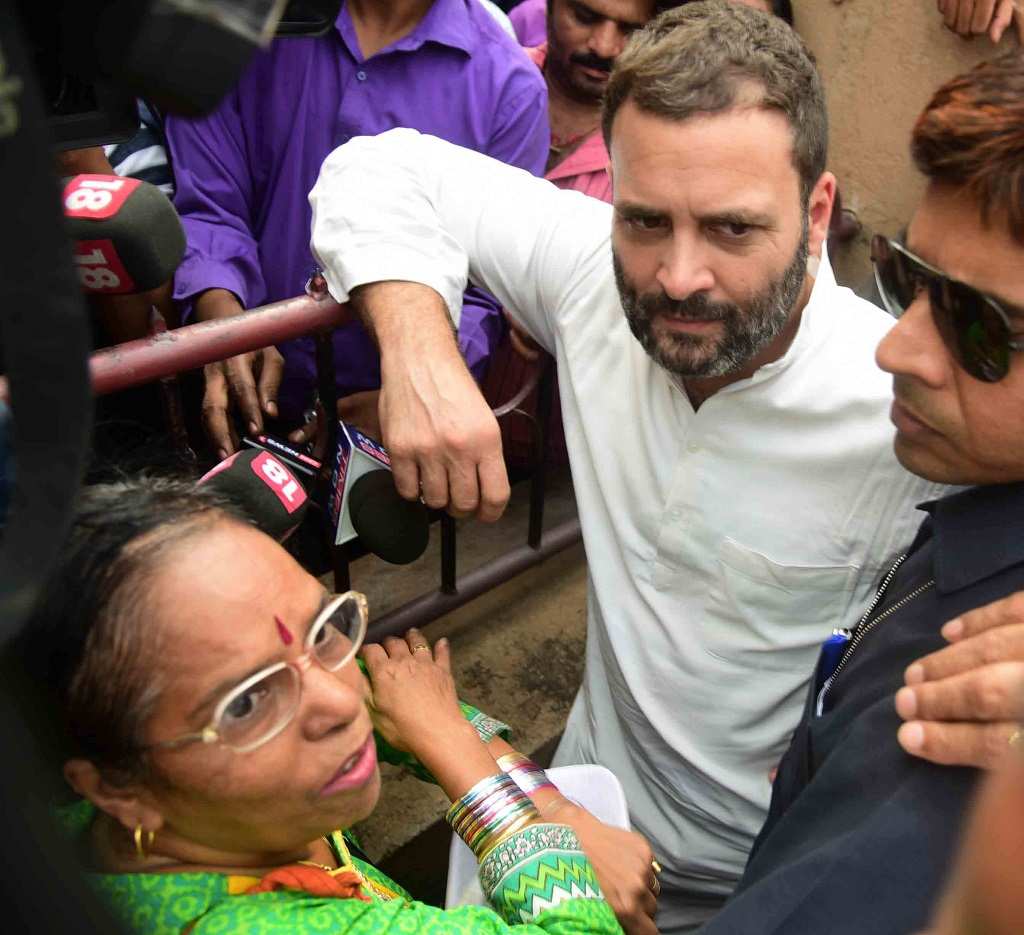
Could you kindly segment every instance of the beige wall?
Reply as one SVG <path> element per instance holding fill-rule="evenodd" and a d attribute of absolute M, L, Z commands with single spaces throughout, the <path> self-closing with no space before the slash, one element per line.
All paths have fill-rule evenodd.
<path fill-rule="evenodd" d="M 796 26 L 815 53 L 826 84 L 832 127 L 830 167 L 839 179 L 845 206 L 854 210 L 863 224 L 862 235 L 833 258 L 840 280 L 857 287 L 869 275 L 868 240 L 874 232 L 896 233 L 910 217 L 922 185 L 908 157 L 909 134 L 914 121 L 939 85 L 978 62 L 1018 44 L 1010 29 L 997 50 L 986 37 L 965 41 L 943 28 L 934 0 L 795 0 Z"/>

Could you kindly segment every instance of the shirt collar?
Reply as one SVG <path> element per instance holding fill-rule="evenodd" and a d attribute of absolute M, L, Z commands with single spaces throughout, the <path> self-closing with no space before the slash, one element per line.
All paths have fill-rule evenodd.
<path fill-rule="evenodd" d="M 1021 520 L 1024 516 L 1024 483 L 972 487 L 924 504 L 919 507 L 932 515 L 935 543 L 933 565 L 937 589 L 944 593 L 960 590 L 1014 565 L 1024 564 L 1024 538 L 1021 534 Z"/>
<path fill-rule="evenodd" d="M 432 6 L 414 30 L 397 42 L 385 48 L 382 52 L 414 51 L 430 41 L 459 50 L 470 56 L 474 49 L 474 32 L 466 0 L 434 0 Z M 336 29 L 354 57 L 362 59 L 347 3 L 342 6 L 335 24 Z"/>

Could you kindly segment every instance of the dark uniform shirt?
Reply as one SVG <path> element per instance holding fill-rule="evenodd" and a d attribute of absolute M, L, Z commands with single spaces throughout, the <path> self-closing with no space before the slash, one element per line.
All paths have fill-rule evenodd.
<path fill-rule="evenodd" d="M 907 935 L 927 927 L 957 847 L 962 822 L 979 774 L 977 770 L 938 766 L 905 754 L 896 739 L 901 721 L 893 705 L 907 665 L 947 644 L 939 632 L 947 620 L 1024 588 L 1024 483 L 971 488 L 923 506 L 929 515 L 875 607 L 859 627 L 824 695 L 821 690 L 831 667 L 819 659 L 803 716 L 776 777 L 769 814 L 736 892 L 721 912 L 701 931 L 706 935 L 838 934 Z"/>

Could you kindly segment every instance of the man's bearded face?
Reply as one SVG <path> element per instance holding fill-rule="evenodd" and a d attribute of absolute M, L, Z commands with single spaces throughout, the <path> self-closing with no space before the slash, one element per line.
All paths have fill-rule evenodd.
<path fill-rule="evenodd" d="M 671 299 L 665 292 L 640 294 L 629 280 L 617 251 L 613 251 L 614 272 L 622 306 L 632 332 L 652 359 L 671 374 L 683 378 L 712 378 L 730 375 L 741 369 L 782 332 L 801 292 L 805 280 L 808 254 L 808 231 L 805 223 L 800 242 L 790 263 L 780 276 L 766 284 L 761 291 L 742 304 L 712 301 L 703 293 L 695 293 L 682 300 Z M 659 321 L 681 320 L 722 322 L 722 327 L 713 336 L 688 333 L 659 327 Z"/>

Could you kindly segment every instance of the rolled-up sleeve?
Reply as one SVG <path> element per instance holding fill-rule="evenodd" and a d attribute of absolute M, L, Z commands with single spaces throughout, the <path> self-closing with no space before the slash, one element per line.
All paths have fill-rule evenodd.
<path fill-rule="evenodd" d="M 185 229 L 187 244 L 185 257 L 175 276 L 174 298 L 180 303 L 185 316 L 190 315 L 195 297 L 206 289 L 221 288 L 233 292 L 246 309 L 264 302 L 265 290 L 253 228 L 252 207 L 253 203 L 252 176 L 246 151 L 236 95 L 231 93 L 213 114 L 201 119 L 167 118 L 166 131 L 176 183 L 175 204 Z"/>
<path fill-rule="evenodd" d="M 550 183 L 476 153 L 407 129 L 395 129 L 374 137 L 355 138 L 329 155 L 309 198 L 313 207 L 312 246 L 336 301 L 347 301 L 350 290 L 373 281 L 402 280 L 424 284 L 440 294 L 457 326 L 463 307 L 463 291 L 469 281 L 491 292 L 544 348 L 553 350 L 558 317 L 582 282 L 592 276 L 606 277 L 611 206 L 577 193 L 559 190 Z"/>

